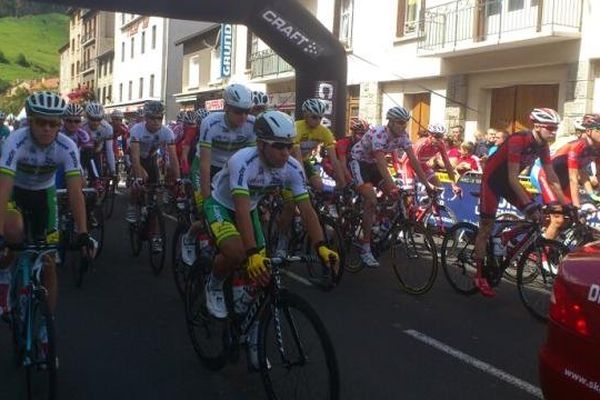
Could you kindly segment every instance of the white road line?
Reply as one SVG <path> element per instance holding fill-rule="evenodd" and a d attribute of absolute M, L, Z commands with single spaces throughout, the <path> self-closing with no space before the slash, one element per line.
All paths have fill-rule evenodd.
<path fill-rule="evenodd" d="M 294 279 L 299 282 L 304 284 L 307 286 L 313 287 L 314 285 L 313 283 L 306 279 L 288 270 L 283 270 L 283 273 L 290 277 L 290 278 Z"/>
<path fill-rule="evenodd" d="M 526 392 L 539 399 L 544 399 L 541 390 L 537 387 L 512 375 L 489 364 L 473 357 L 424 334 L 412 329 L 402 331 L 406 334 L 418 340 L 450 355 L 482 371 L 508 383 Z"/>

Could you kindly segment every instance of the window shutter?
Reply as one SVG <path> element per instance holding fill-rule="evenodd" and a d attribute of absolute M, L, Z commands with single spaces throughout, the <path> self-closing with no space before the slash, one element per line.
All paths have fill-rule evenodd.
<path fill-rule="evenodd" d="M 406 0 L 398 0 L 397 19 L 397 25 L 396 36 L 399 37 L 403 37 L 404 35 L 405 14 L 406 8 Z"/>

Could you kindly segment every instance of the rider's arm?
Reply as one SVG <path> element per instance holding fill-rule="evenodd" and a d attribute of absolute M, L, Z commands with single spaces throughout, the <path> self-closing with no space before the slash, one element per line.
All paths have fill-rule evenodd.
<path fill-rule="evenodd" d="M 305 226 L 310 239 L 313 246 L 318 243 L 324 241 L 323 231 L 317 215 L 309 199 L 307 198 L 296 203 L 301 214 L 302 221 L 304 226 Z"/>
<path fill-rule="evenodd" d="M 377 151 L 373 153 L 378 171 L 383 178 L 386 187 L 394 187 L 394 182 L 389 172 L 387 161 L 385 155 L 384 151 Z"/>
<path fill-rule="evenodd" d="M 205 199 L 209 198 L 211 194 L 211 181 L 210 177 L 211 163 L 211 148 L 200 146 L 200 181 L 202 197 Z"/>
<path fill-rule="evenodd" d="M 143 176 L 142 172 L 142 168 L 140 158 L 140 143 L 137 141 L 132 141 L 130 145 L 131 157 L 132 166 L 134 175 L 136 178 L 140 178 Z"/>
<path fill-rule="evenodd" d="M 430 188 L 431 184 L 429 183 L 425 174 L 422 169 L 421 165 L 416 157 L 411 145 L 405 148 L 406 154 L 410 163 L 420 180 L 426 187 Z"/>
<path fill-rule="evenodd" d="M 542 165 L 543 169 L 546 175 L 546 178 L 549 184 L 552 191 L 558 199 L 561 204 L 565 205 L 571 203 L 564 195 L 558 178 L 551 163 L 547 163 Z M 569 171 L 569 176 L 571 174 Z"/>
<path fill-rule="evenodd" d="M 179 179 L 180 177 L 179 163 L 177 155 L 176 146 L 172 144 L 167 146 L 167 148 L 169 156 L 169 166 L 171 175 L 175 179 Z"/>
<path fill-rule="evenodd" d="M 257 247 L 250 213 L 251 211 L 251 206 L 250 197 L 246 194 L 241 194 L 235 195 L 234 193 L 233 197 L 235 209 L 236 227 L 240 233 L 245 250 L 255 249 Z"/>
<path fill-rule="evenodd" d="M 530 197 L 520 182 L 519 176 L 520 172 L 520 162 L 514 162 L 509 160 L 507 168 L 508 170 L 508 183 L 513 192 L 516 194 L 522 204 L 526 204 L 531 201 Z"/>
<path fill-rule="evenodd" d="M 113 139 L 109 139 L 105 141 L 105 145 L 107 161 L 111 175 L 114 175 L 116 170 L 115 165 L 115 158 L 113 146 Z"/>
<path fill-rule="evenodd" d="M 456 173 L 455 170 L 450 161 L 446 151 L 445 150 L 443 147 L 439 154 L 441 155 L 446 170 L 448 174 L 448 175 L 452 181 L 452 186 L 454 187 L 455 186 L 457 181 L 456 177 Z"/>
<path fill-rule="evenodd" d="M 332 146 L 327 147 L 328 155 L 336 175 L 336 181 L 339 187 L 345 187 L 346 183 L 344 171 L 338 159 L 336 154 L 335 145 L 330 145 Z"/>
<path fill-rule="evenodd" d="M 75 223 L 76 228 L 78 233 L 87 233 L 87 223 L 85 202 L 82 190 L 82 180 L 80 176 L 74 176 L 66 178 L 66 185 L 71 209 Z"/>

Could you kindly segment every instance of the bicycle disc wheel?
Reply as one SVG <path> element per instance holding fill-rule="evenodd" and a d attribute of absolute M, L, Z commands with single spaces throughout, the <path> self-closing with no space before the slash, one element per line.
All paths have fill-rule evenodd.
<path fill-rule="evenodd" d="M 543 322 L 547 321 L 551 295 L 554 281 L 558 272 L 559 264 L 562 259 L 568 252 L 568 248 L 561 243 L 556 241 L 541 238 L 539 242 L 532 246 L 524 252 L 519 261 L 517 276 L 517 285 L 520 298 L 527 310 L 537 319 Z"/>
<path fill-rule="evenodd" d="M 156 208 L 148 216 L 148 223 L 152 225 L 154 219 L 154 227 L 155 231 L 153 235 L 150 235 L 148 244 L 150 265 L 155 276 L 159 275 L 164 267 L 166 252 L 166 235 L 164 217 L 160 209 Z M 159 242 L 160 246 L 154 242 Z"/>
<path fill-rule="evenodd" d="M 55 330 L 54 321 L 48 310 L 45 295 L 40 291 L 38 295 L 34 296 L 32 307 L 31 326 L 33 337 L 31 355 L 31 363 L 25 366 L 25 371 L 28 399 L 56 399 L 56 379 L 58 362 L 56 357 L 55 334 Z M 34 298 L 39 296 L 44 299 Z"/>
<path fill-rule="evenodd" d="M 407 221 L 397 229 L 390 234 L 392 242 L 391 251 L 392 266 L 399 283 L 402 290 L 410 294 L 423 294 L 430 290 L 434 283 L 437 275 L 438 263 L 436 246 L 431 235 L 426 228 L 422 225 L 412 221 Z"/>
<path fill-rule="evenodd" d="M 227 334 L 227 323 L 216 319 L 210 315 L 206 307 L 205 285 L 211 270 L 212 264 L 208 259 L 200 258 L 191 271 L 185 284 L 184 296 L 186 325 L 191 342 L 196 354 L 206 369 L 215 371 L 221 369 L 225 366 L 227 359 L 227 349 L 225 345 L 225 338 Z"/>
<path fill-rule="evenodd" d="M 183 224 L 178 224 L 173 235 L 172 242 L 172 248 L 171 267 L 173 274 L 176 287 L 178 292 L 182 299 L 184 299 L 185 284 L 190 268 L 181 260 L 181 237 L 188 231 L 188 226 Z"/>
<path fill-rule="evenodd" d="M 478 292 L 474 284 L 474 278 L 476 271 L 476 266 L 473 258 L 475 238 L 479 228 L 473 224 L 465 222 L 461 222 L 450 228 L 443 240 L 441 250 L 441 262 L 445 277 L 452 288 L 463 295 L 472 295 Z"/>
<path fill-rule="evenodd" d="M 321 319 L 308 303 L 300 297 L 286 291 L 281 291 L 278 299 L 264 309 L 259 322 L 258 357 L 262 381 L 269 399 L 340 399 L 340 380 L 337 360 L 332 342 Z"/>

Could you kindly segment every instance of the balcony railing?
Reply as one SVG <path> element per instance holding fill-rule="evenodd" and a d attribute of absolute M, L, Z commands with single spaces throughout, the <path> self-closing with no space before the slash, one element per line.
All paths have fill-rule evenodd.
<path fill-rule="evenodd" d="M 580 32 L 581 26 L 583 0 L 538 0 L 530 4 L 528 0 L 519 3 L 515 3 L 504 0 L 490 0 L 480 3 L 474 0 L 469 1 L 465 6 L 465 0 L 459 0 L 426 9 L 424 15 L 423 28 L 419 33 L 418 49 L 427 52 L 444 52 L 467 48 L 475 44 L 484 45 L 532 38 L 539 34 L 576 33 Z"/>
<path fill-rule="evenodd" d="M 80 73 L 83 74 L 95 69 L 97 64 L 97 60 L 95 59 L 84 62 L 81 65 Z"/>
<path fill-rule="evenodd" d="M 95 39 L 95 32 L 91 31 L 93 32 L 90 32 L 84 33 L 80 40 L 82 44 L 86 44 L 87 42 L 92 40 Z"/>
<path fill-rule="evenodd" d="M 293 67 L 270 49 L 260 51 L 256 52 L 251 55 L 251 78 L 259 78 L 278 74 L 293 71 Z"/>

